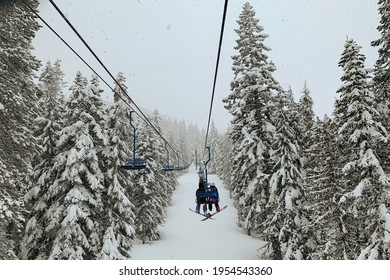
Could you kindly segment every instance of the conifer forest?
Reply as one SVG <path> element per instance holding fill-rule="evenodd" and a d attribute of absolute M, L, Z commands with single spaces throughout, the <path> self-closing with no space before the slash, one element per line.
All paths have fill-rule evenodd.
<path fill-rule="evenodd" d="M 199 161 L 195 156 L 195 151 L 202 155 L 206 131 L 193 124 L 163 116 L 154 108 L 145 108 L 145 115 L 130 114 L 131 85 L 126 81 L 125 69 L 116 73 L 111 92 L 102 89 L 102 81 L 97 74 L 64 73 L 60 61 L 42 61 L 32 53 L 34 36 L 43 25 L 37 18 L 39 2 L 35 0 L 0 1 L 0 260 L 132 259 L 132 246 L 136 239 L 143 243 L 161 239 L 160 227 L 167 217 L 166 210 L 178 184 L 178 177 L 187 172 L 183 168 L 167 173 L 170 166 L 186 167 Z M 237 224 L 245 233 L 265 243 L 258 259 L 285 260 L 325 260 L 390 259 L 390 81 L 390 0 L 378 0 L 377 5 L 380 18 L 377 29 L 381 35 L 370 44 L 379 51 L 374 69 L 367 69 L 361 47 L 353 38 L 346 38 L 337 65 L 342 72 L 332 113 L 326 116 L 315 116 L 309 84 L 303 83 L 300 100 L 295 100 L 291 89 L 282 87 L 275 77 L 277 66 L 272 61 L 272 54 L 267 44 L 268 35 L 251 4 L 245 3 L 237 20 L 235 53 L 231 58 L 231 70 L 234 77 L 222 102 L 231 117 L 228 131 L 218 131 L 212 121 L 207 143 L 213 152 L 213 159 L 208 166 L 208 172 L 219 176 L 229 190 L 237 212 Z M 130 171 L 123 168 L 124 163 L 135 156 L 144 158 L 147 164 L 143 170 Z M 112 95 L 113 104 L 103 101 L 102 94 Z M 74 76 L 72 84 L 65 84 L 64 76 Z M 134 130 L 129 124 L 130 117 Z"/>

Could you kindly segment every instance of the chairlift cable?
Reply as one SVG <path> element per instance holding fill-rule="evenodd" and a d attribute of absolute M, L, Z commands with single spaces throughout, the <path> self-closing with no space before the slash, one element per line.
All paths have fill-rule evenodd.
<path fill-rule="evenodd" d="M 40 15 L 24 0 L 22 0 L 27 7 L 48 27 L 70 50 L 98 77 L 102 82 L 114 92 L 115 92 L 111 85 L 109 85 L 107 81 L 97 73 L 97 72 L 88 62 L 84 60 L 82 56 L 63 39 L 62 36 L 57 33 Z M 129 107 L 131 108 L 131 106 L 123 97 L 118 94 L 119 98 Z M 142 120 L 141 116 L 140 117 Z"/>
<path fill-rule="evenodd" d="M 49 0 L 56 9 L 80 39 L 102 66 L 119 87 L 123 93 L 137 109 L 139 113 L 135 111 L 135 112 L 140 118 L 142 120 L 150 125 L 159 136 L 172 150 L 176 154 L 179 159 L 181 158 L 172 146 L 163 136 L 148 118 L 137 105 L 127 93 L 103 63 L 78 32 L 61 11 L 55 4 L 53 1 Z M 41 16 L 24 0 L 22 0 L 25 5 L 57 36 L 86 66 L 103 81 L 103 83 L 107 85 L 114 93 L 115 91 L 90 65 L 66 42 Z M 117 93 L 119 98 L 132 110 L 134 111 L 133 107 L 120 95 L 122 94 Z"/>
<path fill-rule="evenodd" d="M 205 140 L 204 151 L 203 158 L 204 156 L 206 151 L 208 139 L 209 130 L 210 126 L 212 111 L 214 99 L 216 84 L 218 72 L 220 57 L 224 31 L 225 24 L 227 11 L 228 4 L 228 0 L 225 0 L 224 8 L 221 26 L 220 37 L 219 41 L 217 58 L 216 63 L 214 78 L 212 92 L 210 105 L 209 112 L 207 128 Z"/>
<path fill-rule="evenodd" d="M 64 14 L 54 2 L 54 1 L 50 0 L 49 1 L 52 5 L 65 21 L 73 31 L 83 43 L 90 52 L 104 69 L 119 87 L 125 95 L 125 91 L 126 92 L 122 86 L 116 79 L 96 54 L 73 25 L 67 18 Z M 130 96 L 127 95 L 127 97 L 130 101 L 137 109 L 145 119 L 148 122 L 147 118 L 140 109 Z"/>
<path fill-rule="evenodd" d="M 109 75 L 120 88 L 122 91 L 130 101 L 137 109 L 142 116 L 143 116 L 143 120 L 150 125 L 161 138 L 173 151 L 180 158 L 178 154 L 175 150 L 163 136 L 153 124 L 149 119 L 142 111 L 139 107 L 134 101 L 128 94 L 125 94 L 125 91 L 122 86 L 115 78 L 105 65 L 96 54 L 73 25 L 66 17 L 59 7 L 55 4 L 53 0 L 48 0 L 65 21 L 86 47 L 91 53 L 99 63 Z"/>

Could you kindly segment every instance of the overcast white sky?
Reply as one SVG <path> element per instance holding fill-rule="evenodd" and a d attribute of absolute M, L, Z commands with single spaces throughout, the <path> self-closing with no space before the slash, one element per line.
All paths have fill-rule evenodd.
<path fill-rule="evenodd" d="M 163 115 L 196 124 L 206 130 L 217 53 L 224 0 L 60 0 L 56 0 L 58 5 L 114 75 L 120 70 L 125 74 L 130 95 L 137 105 L 150 111 L 156 109 Z M 371 41 L 380 37 L 376 29 L 379 22 L 376 0 L 251 0 L 247 1 L 230 0 L 229 4 L 213 111 L 213 118 L 220 131 L 226 130 L 230 121 L 230 116 L 223 107 L 222 99 L 228 95 L 232 78 L 231 64 L 237 37 L 234 29 L 238 27 L 236 22 L 245 2 L 250 2 L 254 7 L 257 16 L 269 37 L 265 43 L 273 50 L 267 54 L 277 67 L 275 77 L 286 90 L 291 85 L 296 101 L 300 97 L 304 82 L 306 80 L 314 101 L 314 109 L 317 115 L 322 116 L 332 112 L 337 89 L 340 85 L 341 69 L 337 66 L 347 37 L 355 39 L 362 48 L 362 53 L 367 56 L 366 67 L 372 67 L 377 59 L 377 50 L 369 45 Z M 89 79 L 92 73 L 46 27 L 42 27 L 34 40 L 35 54 L 44 64 L 48 60 L 61 59 L 67 82 L 70 86 L 78 69 Z M 115 85 L 83 46 L 47 0 L 40 0 L 40 15 L 78 51 L 110 84 Z M 108 95 L 111 91 L 102 83 L 102 87 Z"/>

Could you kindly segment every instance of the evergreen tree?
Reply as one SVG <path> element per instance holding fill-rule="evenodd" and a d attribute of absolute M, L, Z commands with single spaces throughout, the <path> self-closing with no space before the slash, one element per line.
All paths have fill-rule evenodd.
<path fill-rule="evenodd" d="M 276 130 L 275 139 L 273 143 L 273 152 L 271 155 L 274 166 L 273 171 L 269 183 L 269 198 L 265 210 L 267 218 L 262 221 L 264 230 L 263 235 L 268 244 L 265 256 L 275 259 L 303 259 L 307 258 L 307 229 L 308 222 L 307 215 L 303 207 L 304 191 L 301 174 L 302 156 L 298 141 L 296 125 L 296 120 L 293 116 L 293 112 L 286 102 L 286 97 L 280 96 L 276 108 Z"/>
<path fill-rule="evenodd" d="M 390 16 L 390 6 L 388 0 L 378 0 L 378 10 L 380 17 L 380 22 L 377 30 L 382 34 L 380 38 L 372 42 L 372 46 L 379 47 L 378 52 L 378 58 L 374 67 L 373 80 L 373 91 L 377 100 L 378 108 L 380 115 L 381 121 L 386 130 L 390 132 L 390 87 L 389 83 L 390 73 Z M 378 148 L 378 155 L 381 161 L 382 166 L 386 173 L 390 173 L 390 153 L 387 143 L 382 143 Z"/>
<path fill-rule="evenodd" d="M 18 199 L 19 193 L 13 193 L 9 190 L 13 187 L 18 185 L 19 183 L 5 165 L 0 160 L 0 171 L 2 176 L 0 176 L 0 259 L 13 260 L 18 259 L 19 251 L 18 252 L 19 244 L 18 238 L 22 230 L 22 226 L 25 222 L 24 217 L 25 214 L 23 201 L 20 197 Z"/>
<path fill-rule="evenodd" d="M 170 204 L 173 191 L 175 190 L 178 183 L 177 178 L 178 171 L 174 172 L 169 172 L 163 171 L 160 167 L 156 169 L 156 183 L 160 184 L 157 189 L 161 190 L 162 199 L 164 208 L 168 207 Z M 158 162 L 164 162 L 166 155 L 166 151 L 163 140 L 156 135 L 156 138 L 154 138 L 154 143 L 153 158 Z M 158 111 L 154 110 L 152 117 L 152 122 L 154 126 L 160 134 L 164 134 L 161 127 L 161 117 Z M 175 151 L 177 158 L 180 155 L 185 155 L 184 151 L 188 149 L 187 147 L 183 147 L 180 151 Z M 178 160 L 179 168 L 187 163 L 184 162 L 180 163 L 179 158 Z M 183 120 L 183 132 L 185 129 L 185 124 Z"/>
<path fill-rule="evenodd" d="M 51 172 L 55 176 L 44 195 L 44 199 L 47 209 L 44 215 L 46 249 L 38 254 L 40 258 L 59 259 L 96 259 L 100 251 L 102 231 L 102 218 L 105 211 L 102 207 L 103 175 L 99 167 L 99 161 L 93 140 L 92 129 L 96 130 L 96 121 L 89 112 L 91 105 L 86 88 L 87 84 L 81 73 L 77 73 L 74 84 L 71 88 L 72 92 L 71 98 L 66 107 L 67 115 L 56 146 L 57 152 Z M 34 258 L 36 254 L 27 257 Z"/>
<path fill-rule="evenodd" d="M 65 87 L 64 76 L 65 76 L 61 68 L 61 61 L 57 59 L 53 65 L 49 59 L 46 64 L 46 65 L 43 69 L 41 74 L 39 78 L 39 85 L 38 83 L 39 91 L 38 95 L 40 99 L 39 106 L 45 106 L 44 101 L 46 95 L 51 93 L 58 97 L 60 102 L 63 102 L 64 97 L 63 96 L 63 92 Z"/>
<path fill-rule="evenodd" d="M 252 228 L 258 228 L 253 218 L 256 212 L 262 211 L 262 207 L 258 205 L 259 201 L 263 201 L 267 195 L 268 173 L 270 167 L 268 163 L 271 140 L 274 127 L 272 123 L 272 95 L 282 90 L 272 75 L 276 68 L 269 60 L 265 52 L 270 50 L 263 42 L 269 36 L 262 33 L 264 28 L 258 24 L 253 7 L 249 3 L 245 3 L 238 20 L 239 28 L 235 30 L 238 35 L 237 44 L 235 48 L 239 53 L 233 57 L 233 65 L 234 79 L 231 84 L 231 94 L 224 99 L 225 107 L 233 115 L 230 137 L 233 144 L 233 151 L 235 155 L 232 168 L 232 181 L 234 185 L 233 192 L 240 206 L 239 219 L 243 223 L 249 234 Z"/>
<path fill-rule="evenodd" d="M 131 152 L 129 142 L 130 131 L 129 122 L 129 117 L 126 109 L 126 105 L 119 96 L 123 97 L 127 93 L 126 80 L 121 71 L 115 78 L 121 86 L 121 88 L 117 85 L 114 89 L 114 104 L 108 113 L 107 122 L 107 130 L 108 144 L 103 151 L 103 158 L 105 161 L 105 190 L 103 193 L 103 202 L 106 213 L 104 221 L 105 228 L 102 247 L 99 258 L 102 259 L 129 259 L 133 240 L 135 236 L 135 221 L 134 206 L 131 200 L 131 193 L 134 186 L 131 180 L 131 175 L 125 170 L 121 168 L 125 160 L 130 157 Z M 95 81 L 90 83 L 95 84 L 94 88 L 94 92 L 98 92 Z M 99 119 L 104 120 L 103 115 Z M 123 94 L 122 89 L 126 91 Z"/>
<path fill-rule="evenodd" d="M 204 146 L 205 132 L 200 130 L 197 125 L 191 124 L 189 125 L 188 126 L 188 133 L 187 135 L 188 139 L 189 151 L 191 154 L 189 157 L 188 161 L 189 163 L 192 159 L 196 161 L 195 164 L 197 168 L 197 166 L 199 162 L 199 155 L 202 150 L 203 153 Z M 166 133 L 166 129 L 164 129 L 164 133 Z"/>
<path fill-rule="evenodd" d="M 21 0 L 16 1 L 0 1 L 0 8 L 0 130 L 0 169 L 1 173 L 0 186 L 0 238 L 0 259 L 16 259 L 19 254 L 19 244 L 24 222 L 24 214 L 23 195 L 29 187 L 28 175 L 31 169 L 31 163 L 32 155 L 38 148 L 32 133 L 32 121 L 40 113 L 36 106 L 37 96 L 37 88 L 33 82 L 34 73 L 39 67 L 39 62 L 32 54 L 32 40 L 39 27 L 35 19 L 35 15 L 30 10 Z M 38 6 L 38 0 L 28 0 L 31 7 L 36 10 Z"/>
<path fill-rule="evenodd" d="M 232 146 L 229 139 L 228 132 L 219 135 L 216 148 L 216 154 L 215 158 L 216 172 L 222 180 L 223 181 L 225 186 L 230 187 L 232 185 L 230 181 L 231 176 L 231 160 L 234 156 L 231 151 L 231 146 Z"/>
<path fill-rule="evenodd" d="M 0 102 L 5 109 L 0 110 L 1 117 L 0 130 L 3 140 L 0 144 L 4 162 L 8 166 L 10 170 L 14 169 L 25 175 L 36 146 L 29 128 L 32 127 L 32 121 L 38 113 L 37 108 L 35 105 L 37 100 L 37 88 L 33 82 L 34 73 L 39 67 L 39 63 L 35 57 L 31 54 L 32 46 L 32 41 L 39 26 L 35 20 L 35 16 L 26 6 L 22 1 L 6 1 L 1 3 L 0 16 L 0 61 L 1 65 L 0 69 L 1 73 L 0 78 Z M 37 8 L 39 1 L 29 0 L 30 3 L 33 8 Z"/>
<path fill-rule="evenodd" d="M 303 152 L 304 150 L 305 157 L 307 157 L 307 151 L 310 147 L 312 143 L 312 129 L 314 125 L 315 115 L 313 109 L 313 100 L 310 94 L 310 91 L 307 86 L 307 84 L 305 81 L 301 97 L 298 104 L 298 109 L 300 128 L 300 133 L 302 141 L 301 141 Z"/>
<path fill-rule="evenodd" d="M 296 103 L 294 99 L 294 96 L 293 91 L 290 85 L 288 86 L 288 90 L 285 90 L 282 95 L 278 96 L 284 100 L 282 102 L 292 110 L 290 113 L 294 115 L 295 118 L 298 118 L 298 112 L 299 104 Z"/>
<path fill-rule="evenodd" d="M 54 68 L 49 61 L 43 70 L 39 79 L 41 96 L 39 102 L 43 112 L 42 116 L 35 119 L 35 136 L 41 148 L 40 152 L 36 154 L 33 162 L 32 187 L 26 196 L 28 203 L 29 216 L 23 240 L 22 258 L 37 259 L 44 258 L 48 254 L 45 234 L 46 220 L 44 216 L 47 210 L 48 203 L 45 196 L 49 187 L 53 182 L 55 175 L 51 171 L 57 155 L 57 144 L 62 125 L 61 113 L 64 107 L 62 92 L 63 78 L 59 63 Z"/>
<path fill-rule="evenodd" d="M 58 59 L 54 62 L 53 67 L 53 73 L 54 79 L 57 83 L 55 84 L 56 90 L 59 94 L 61 98 L 63 95 L 63 91 L 66 85 L 66 83 L 64 80 L 65 75 L 62 70 L 61 64 L 61 60 Z"/>
<path fill-rule="evenodd" d="M 310 251 L 310 259 L 344 259 L 344 253 L 347 246 L 347 237 L 344 233 L 343 228 L 344 228 L 343 221 L 344 214 L 339 205 L 339 202 L 342 195 L 342 189 L 340 184 L 341 170 L 338 164 L 338 159 L 337 155 L 343 153 L 337 149 L 337 131 L 335 131 L 334 124 L 330 118 L 325 117 L 323 121 L 317 121 L 313 127 L 313 144 L 309 149 L 308 153 L 309 155 L 307 165 L 309 166 L 305 180 L 307 203 L 307 207 L 311 221 L 310 230 L 310 234 L 313 238 L 312 247 Z"/>
<path fill-rule="evenodd" d="M 339 101 L 336 105 L 336 118 L 341 144 L 345 147 L 344 151 L 346 155 L 343 168 L 346 180 L 346 186 L 341 202 L 353 220 L 348 223 L 346 228 L 354 235 L 350 238 L 351 245 L 346 254 L 346 258 L 370 258 L 389 259 L 389 253 L 388 235 L 385 231 L 390 228 L 387 221 L 389 216 L 387 208 L 389 182 L 376 155 L 379 142 L 386 142 L 386 131 L 378 120 L 379 114 L 375 97 L 368 87 L 367 74 L 364 68 L 365 55 L 360 54 L 360 47 L 352 40 L 347 40 L 339 64 L 344 72 L 341 78 L 343 84 L 338 91 L 340 95 Z"/>
<path fill-rule="evenodd" d="M 91 130 L 94 134 L 95 142 L 98 143 L 103 148 L 106 144 L 106 137 L 107 137 L 104 133 L 104 127 L 106 123 L 106 117 L 107 112 L 106 107 L 101 97 L 101 93 L 104 91 L 100 87 L 99 82 L 99 78 L 94 74 L 93 74 L 89 85 L 87 91 L 88 97 L 89 103 L 90 101 L 91 106 L 88 111 L 96 121 L 96 125 Z"/>
<path fill-rule="evenodd" d="M 137 152 L 148 161 L 146 169 L 138 171 L 133 177 L 133 181 L 136 186 L 134 190 L 134 198 L 136 213 L 136 231 L 137 235 L 142 241 L 144 243 L 149 240 L 158 240 L 160 237 L 160 233 L 158 227 L 164 220 L 165 216 L 165 207 L 168 202 L 164 200 L 165 196 L 164 194 L 165 190 L 161 186 L 161 182 L 157 180 L 158 172 L 160 172 L 161 168 L 154 154 L 157 148 L 158 141 L 155 134 L 150 125 L 144 122 L 138 134 Z"/>
<path fill-rule="evenodd" d="M 188 144 L 187 129 L 186 124 L 184 120 L 183 120 L 179 122 L 177 127 L 178 131 L 177 131 L 175 145 L 177 153 L 181 155 L 185 159 L 183 160 L 188 160 L 190 152 L 188 149 Z M 180 158 L 176 158 L 176 167 L 181 166 L 185 164 L 185 162 L 180 162 Z M 155 117 L 157 117 L 156 122 L 160 124 L 160 117 L 157 111 L 154 112 Z"/>

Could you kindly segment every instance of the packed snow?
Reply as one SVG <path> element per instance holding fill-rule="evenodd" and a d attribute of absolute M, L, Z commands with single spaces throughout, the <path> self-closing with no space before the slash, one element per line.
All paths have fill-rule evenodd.
<path fill-rule="evenodd" d="M 214 182 L 218 189 L 220 197 L 220 206 L 229 205 L 226 209 L 215 215 L 212 220 L 201 221 L 202 216 L 188 210 L 190 208 L 195 209 L 195 194 L 198 184 L 198 177 L 194 166 L 191 166 L 188 172 L 178 178 L 179 184 L 173 195 L 172 204 L 167 210 L 167 218 L 165 223 L 160 227 L 161 233 L 161 239 L 147 244 L 143 244 L 138 240 L 132 249 L 132 258 L 138 260 L 148 260 L 152 259 L 167 260 L 172 260 L 176 259 L 183 260 L 249 260 L 258 259 L 258 249 L 265 243 L 260 240 L 251 237 L 245 234 L 245 232 L 237 226 L 237 211 L 233 204 L 233 200 L 229 198 L 229 191 L 225 189 L 220 179 L 215 175 L 209 175 L 208 182 Z"/>

